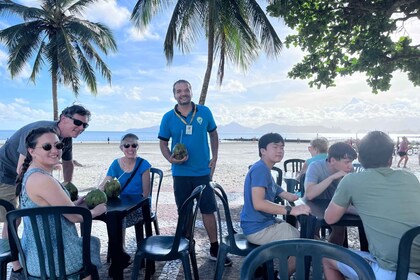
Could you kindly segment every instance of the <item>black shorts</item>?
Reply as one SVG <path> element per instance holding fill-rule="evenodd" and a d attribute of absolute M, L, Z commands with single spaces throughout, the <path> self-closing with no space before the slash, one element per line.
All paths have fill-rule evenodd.
<path fill-rule="evenodd" d="M 200 205 L 200 210 L 202 214 L 210 214 L 215 212 L 217 208 L 214 191 L 212 187 L 209 185 L 210 179 L 209 175 L 204 176 L 200 176 L 196 177 L 188 176 L 174 176 L 173 179 L 174 193 L 177 206 L 178 210 L 187 199 L 195 188 L 200 185 L 206 185 L 202 193 Z"/>
<path fill-rule="evenodd" d="M 400 157 L 406 156 L 407 154 L 407 152 L 405 152 L 399 151 L 398 154 Z"/>

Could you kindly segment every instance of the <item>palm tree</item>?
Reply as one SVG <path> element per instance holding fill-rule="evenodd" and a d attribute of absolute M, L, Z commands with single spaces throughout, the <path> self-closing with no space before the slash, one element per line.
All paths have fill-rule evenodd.
<path fill-rule="evenodd" d="M 168 63 L 172 62 L 175 44 L 183 53 L 187 53 L 203 32 L 206 36 L 208 45 L 208 51 L 207 66 L 199 102 L 201 104 L 205 103 L 214 60 L 219 55 L 219 63 L 217 77 L 218 86 L 223 82 L 225 63 L 227 59 L 246 70 L 257 57 L 261 48 L 270 56 L 277 56 L 282 48 L 282 43 L 264 12 L 255 0 L 178 0 L 175 5 L 164 42 L 164 51 Z M 145 26 L 150 23 L 153 16 L 164 8 L 169 7 L 170 0 L 138 0 L 132 12 L 131 19 L 137 27 Z"/>
<path fill-rule="evenodd" d="M 42 0 L 40 7 L 29 7 L 7 0 L 0 0 L 0 15 L 15 15 L 23 19 L 22 23 L 0 30 L 0 40 L 5 44 L 9 51 L 8 66 L 12 78 L 17 75 L 35 54 L 32 71 L 30 78 L 34 83 L 43 64 L 47 63 L 50 67 L 52 82 L 53 116 L 54 120 L 58 120 L 58 112 L 57 89 L 59 83 L 71 86 L 74 93 L 78 96 L 80 81 L 80 77 L 84 80 L 93 94 L 97 94 L 97 85 L 95 73 L 92 63 L 95 63 L 95 67 L 110 84 L 111 80 L 111 72 L 95 49 L 96 45 L 105 55 L 110 51 L 116 51 L 117 47 L 111 31 L 105 26 L 99 23 L 94 23 L 77 17 L 87 6 L 96 0 Z"/>

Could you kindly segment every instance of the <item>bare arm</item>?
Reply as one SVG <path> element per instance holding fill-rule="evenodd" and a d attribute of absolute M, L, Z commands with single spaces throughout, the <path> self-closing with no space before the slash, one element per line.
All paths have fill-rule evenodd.
<path fill-rule="evenodd" d="M 143 197 L 149 197 L 150 195 L 151 188 L 150 181 L 150 169 L 147 169 L 147 170 L 143 172 L 142 177 L 143 194 Z"/>
<path fill-rule="evenodd" d="M 64 160 L 62 161 L 63 171 L 63 177 L 65 182 L 71 182 L 72 180 L 73 173 L 74 169 L 74 165 L 73 160 L 66 161 Z"/>
<path fill-rule="evenodd" d="M 318 196 L 329 187 L 334 180 L 341 178 L 347 174 L 346 172 L 342 171 L 338 171 L 325 179 L 319 183 L 308 182 L 307 185 L 305 182 L 305 195 L 308 200 L 312 200 Z"/>
<path fill-rule="evenodd" d="M 341 218 L 346 212 L 347 208 L 343 207 L 340 206 L 333 202 L 330 202 L 325 212 L 324 218 L 327 223 L 329 224 L 333 224 L 339 221 Z"/>
<path fill-rule="evenodd" d="M 283 215 L 288 214 L 284 206 L 272 202 L 265 199 L 265 187 L 252 187 L 252 202 L 255 210 L 271 214 L 278 214 Z M 310 209 L 307 205 L 303 204 L 292 208 L 292 210 L 290 214 L 296 216 L 302 214 L 306 214 L 306 215 L 310 213 Z"/>
<path fill-rule="evenodd" d="M 114 178 L 110 176 L 106 176 L 103 181 L 99 184 L 98 188 L 102 190 L 104 190 L 105 183 L 109 180 L 113 179 Z"/>
<path fill-rule="evenodd" d="M 35 203 L 41 206 L 74 206 L 74 203 L 70 199 L 62 188 L 59 183 L 49 176 L 39 173 L 35 173 L 28 178 L 26 185 L 26 189 L 29 196 Z M 100 215 L 106 211 L 106 207 L 104 203 L 102 203 L 91 210 L 92 218 Z M 78 222 L 82 222 L 81 216 L 79 215 L 70 214 L 65 216 L 69 221 L 74 223 Z"/>
<path fill-rule="evenodd" d="M 212 131 L 214 132 L 209 133 L 210 139 L 210 144 L 212 155 L 212 157 L 209 164 L 209 168 L 211 168 L 210 176 L 210 180 L 212 180 L 213 175 L 215 171 L 218 156 L 219 140 L 217 130 Z"/>

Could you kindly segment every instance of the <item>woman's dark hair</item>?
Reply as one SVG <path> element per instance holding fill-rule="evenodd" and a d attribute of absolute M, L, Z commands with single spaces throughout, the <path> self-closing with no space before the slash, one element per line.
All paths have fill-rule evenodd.
<path fill-rule="evenodd" d="M 25 143 L 26 149 L 30 148 L 34 149 L 38 143 L 38 138 L 45 134 L 49 133 L 53 133 L 57 135 L 58 135 L 58 133 L 56 129 L 51 127 L 42 127 L 34 129 L 27 135 L 25 139 Z M 20 173 L 18 175 L 16 181 L 16 196 L 19 196 L 22 188 L 22 184 L 24 175 L 29 167 L 31 162 L 32 162 L 32 158 L 31 154 L 27 151 L 25 159 L 21 167 Z"/>
<path fill-rule="evenodd" d="M 371 168 L 388 167 L 392 158 L 394 150 L 394 143 L 392 139 L 385 133 L 381 131 L 372 131 L 362 138 L 358 147 L 359 155 L 359 161 L 365 169 Z"/>

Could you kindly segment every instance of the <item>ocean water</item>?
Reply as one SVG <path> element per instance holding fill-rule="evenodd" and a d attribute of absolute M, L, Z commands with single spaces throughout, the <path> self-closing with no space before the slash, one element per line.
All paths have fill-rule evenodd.
<path fill-rule="evenodd" d="M 310 140 L 319 136 L 323 136 L 332 141 L 343 141 L 349 139 L 354 139 L 361 138 L 366 134 L 362 133 L 291 133 L 282 133 L 282 135 L 285 139 L 294 140 Z M 93 131 L 87 130 L 74 140 L 76 142 L 107 142 L 109 137 L 109 142 L 119 142 L 123 135 L 129 132 L 125 131 Z M 242 138 L 245 139 L 251 139 L 258 138 L 263 135 L 259 135 L 254 132 L 246 132 L 238 133 L 220 132 L 219 130 L 219 137 L 222 141 Z M 134 132 L 130 131 L 138 136 L 142 142 L 158 142 L 157 132 L 143 131 Z M 420 134 L 390 134 L 390 137 L 396 141 L 398 137 L 406 136 L 410 142 L 420 142 Z M 15 131 L 13 130 L 0 130 L 0 143 L 4 143 Z"/>

